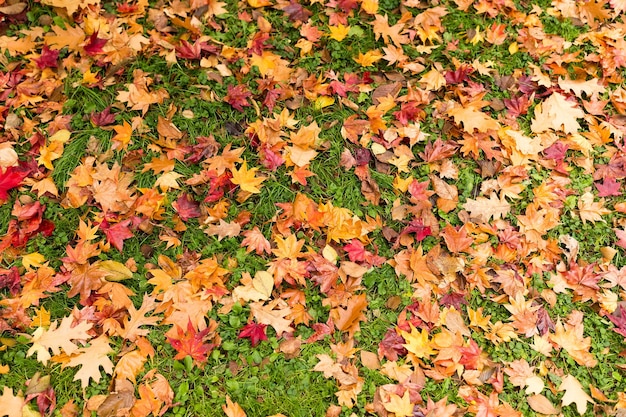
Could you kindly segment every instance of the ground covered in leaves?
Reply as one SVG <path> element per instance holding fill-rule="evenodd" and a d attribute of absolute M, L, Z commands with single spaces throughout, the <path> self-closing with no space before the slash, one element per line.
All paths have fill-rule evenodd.
<path fill-rule="evenodd" d="M 98 0 L 0 0 L 0 409 L 0 416 L 351 416 L 411 417 L 559 415 L 626 415 L 626 258 L 626 146 L 626 29 L 624 0 L 445 0 L 252 0 L 242 1 L 196 0 L 105 2 Z"/>

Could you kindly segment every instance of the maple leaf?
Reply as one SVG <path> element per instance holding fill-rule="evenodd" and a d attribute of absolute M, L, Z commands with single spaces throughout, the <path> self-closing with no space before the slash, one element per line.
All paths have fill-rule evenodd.
<path fill-rule="evenodd" d="M 241 225 L 236 222 L 225 222 L 222 218 L 217 225 L 213 224 L 208 227 L 203 231 L 210 236 L 218 235 L 218 242 L 227 237 L 235 237 L 239 235 L 241 230 Z"/>
<path fill-rule="evenodd" d="M 95 55 L 103 52 L 103 47 L 108 41 L 107 39 L 99 38 L 98 35 L 98 31 L 94 31 L 90 36 L 87 42 L 83 47 L 83 48 L 88 55 Z"/>
<path fill-rule="evenodd" d="M 197 366 L 202 366 L 203 363 L 207 361 L 207 355 L 212 351 L 215 346 L 213 343 L 204 343 L 204 339 L 210 331 L 210 326 L 201 331 L 197 331 L 190 319 L 188 322 L 186 331 L 176 324 L 174 325 L 176 330 L 176 337 L 167 337 L 170 344 L 178 353 L 173 359 L 178 360 L 183 359 L 189 355 Z"/>
<path fill-rule="evenodd" d="M 278 337 L 279 337 L 285 332 L 290 333 L 294 330 L 291 326 L 293 319 L 286 319 L 285 317 L 290 315 L 292 311 L 283 300 L 275 300 L 264 306 L 263 302 L 250 303 L 250 307 L 252 314 L 258 323 L 272 326 L 275 330 Z M 280 307 L 277 309 L 274 307 Z"/>
<path fill-rule="evenodd" d="M 261 255 L 264 253 L 271 254 L 271 244 L 265 237 L 256 225 L 252 230 L 243 231 L 242 235 L 246 237 L 242 240 L 241 245 L 246 247 L 246 252 L 248 253 L 254 250 L 257 255 Z"/>
<path fill-rule="evenodd" d="M 457 105 L 448 109 L 447 114 L 453 117 L 457 124 L 462 123 L 465 131 L 469 133 L 473 133 L 475 129 L 479 132 L 486 132 L 490 130 L 497 130 L 500 126 L 498 122 L 490 117 L 485 113 L 479 110 L 480 107 L 487 103 L 479 102 L 474 102 L 464 107 Z"/>
<path fill-rule="evenodd" d="M 224 413 L 225 413 L 227 417 L 246 417 L 246 414 L 239 404 L 235 401 L 234 404 L 228 395 L 226 397 L 226 404 L 222 405 L 222 409 Z"/>
<path fill-rule="evenodd" d="M 96 126 L 106 126 L 111 124 L 115 122 L 115 114 L 110 112 L 112 106 L 107 106 L 103 111 L 99 112 L 95 112 L 91 113 L 90 117 L 90 121 Z"/>
<path fill-rule="evenodd" d="M 568 100 L 560 93 L 554 92 L 550 97 L 536 107 L 535 112 L 535 117 L 532 121 L 531 126 L 531 131 L 535 133 L 540 133 L 552 129 L 556 131 L 562 131 L 566 133 L 575 133 L 580 129 L 580 125 L 575 119 L 584 117 L 584 111 L 578 107 L 576 103 Z"/>
<path fill-rule="evenodd" d="M 282 10 L 287 13 L 291 21 L 300 22 L 305 22 L 312 16 L 312 12 L 305 8 L 299 3 L 295 0 L 290 0 L 288 5 L 284 6 Z"/>
<path fill-rule="evenodd" d="M 384 408 L 388 411 L 393 413 L 397 417 L 413 417 L 414 404 L 411 402 L 408 388 L 404 393 L 402 397 L 394 393 L 390 393 L 389 401 L 384 403 Z"/>
<path fill-rule="evenodd" d="M 120 149 L 125 150 L 130 142 L 132 137 L 133 129 L 129 123 L 125 121 L 122 125 L 118 125 L 113 127 L 113 128 L 117 134 L 112 138 L 113 143 L 112 148 L 114 150 L 118 150 Z"/>
<path fill-rule="evenodd" d="M 251 106 L 247 99 L 252 96 L 252 93 L 248 90 L 246 86 L 241 84 L 236 86 L 229 85 L 227 88 L 227 94 L 224 98 L 224 101 L 228 102 L 232 107 L 241 112 L 243 111 L 243 107 Z"/>
<path fill-rule="evenodd" d="M 79 349 L 77 345 L 71 340 L 79 340 L 84 341 L 92 338 L 87 331 L 91 329 L 94 324 L 82 321 L 72 328 L 74 319 L 71 315 L 62 319 L 61 324 L 58 326 L 58 321 L 54 321 L 47 330 L 40 326 L 33 334 L 31 341 L 33 344 L 27 352 L 27 356 L 31 356 L 33 353 L 37 353 L 37 360 L 45 365 L 51 357 L 49 350 L 56 356 L 62 352 L 70 355 Z"/>
<path fill-rule="evenodd" d="M 141 306 L 138 311 L 132 304 L 128 308 L 129 316 L 124 319 L 123 324 L 123 330 L 120 335 L 131 342 L 135 342 L 140 337 L 147 336 L 150 332 L 145 329 L 140 329 L 140 327 L 145 325 L 152 326 L 157 325 L 162 318 L 155 316 L 146 317 L 146 314 L 155 309 L 157 305 L 154 298 L 144 294 Z"/>
<path fill-rule="evenodd" d="M 28 173 L 27 173 L 17 167 L 11 166 L 5 169 L 0 167 L 0 204 L 6 201 L 8 197 L 8 191 L 15 188 L 19 187 L 24 179 Z"/>
<path fill-rule="evenodd" d="M 565 392 L 561 400 L 563 405 L 566 406 L 574 403 L 579 414 L 584 414 L 587 409 L 587 403 L 595 404 L 594 400 L 584 391 L 579 381 L 573 375 L 567 375 L 561 379 L 562 381 L 557 390 Z"/>
<path fill-rule="evenodd" d="M 41 56 L 35 60 L 39 69 L 50 68 L 57 68 L 57 62 L 59 54 L 59 50 L 51 50 L 48 45 L 44 45 L 42 49 Z"/>
<path fill-rule="evenodd" d="M 99 0 L 46 0 L 42 0 L 41 3 L 47 5 L 60 8 L 65 8 L 69 16 L 71 16 L 80 8 L 86 8 L 90 5 L 94 5 L 99 4 Z"/>
<path fill-rule="evenodd" d="M 25 413 L 23 415 L 23 409 L 26 403 L 21 393 L 21 392 L 16 395 L 13 394 L 13 390 L 6 386 L 4 386 L 2 395 L 0 397 L 0 416 L 15 417 L 23 417 Z"/>
<path fill-rule="evenodd" d="M 71 356 L 69 362 L 63 366 L 81 366 L 81 369 L 75 374 L 74 380 L 80 380 L 83 390 L 87 387 L 91 378 L 97 383 L 101 380 L 100 366 L 108 374 L 112 374 L 114 365 L 107 355 L 113 352 L 109 344 L 109 338 L 105 335 L 98 336 L 98 338 L 91 340 L 88 347 L 80 348 Z"/>
<path fill-rule="evenodd" d="M 242 329 L 238 335 L 238 338 L 249 338 L 253 347 L 257 346 L 259 342 L 268 339 L 265 330 L 267 326 L 266 324 L 261 324 L 252 322 L 245 325 Z"/>
<path fill-rule="evenodd" d="M 476 219 L 481 222 L 487 222 L 492 218 L 495 220 L 505 217 L 510 212 L 511 206 L 505 199 L 500 199 L 495 192 L 492 192 L 489 198 L 483 197 L 478 197 L 475 199 L 468 198 L 466 202 L 462 207 L 469 212 L 471 217 Z"/>
<path fill-rule="evenodd" d="M 623 193 L 620 191 L 621 185 L 614 177 L 605 177 L 602 183 L 598 182 L 594 183 L 598 191 L 598 196 L 601 197 L 619 196 Z"/>
<path fill-rule="evenodd" d="M 412 332 L 401 331 L 400 334 L 405 339 L 406 343 L 403 345 L 410 354 L 419 359 L 423 358 L 427 358 L 437 352 L 431 347 L 431 342 L 428 337 L 428 331 L 424 328 L 420 333 L 411 323 L 410 327 Z"/>
<path fill-rule="evenodd" d="M 616 311 L 612 314 L 607 316 L 616 327 L 612 329 L 617 333 L 625 337 L 626 339 L 626 308 L 620 304 Z"/>
<path fill-rule="evenodd" d="M 583 326 L 582 321 L 573 325 L 567 322 L 564 326 L 560 319 L 555 326 L 555 333 L 550 335 L 550 340 L 558 346 L 566 350 L 571 357 L 581 366 L 594 367 L 597 365 L 597 361 L 593 355 L 589 351 L 591 344 L 591 337 L 583 337 Z M 582 316 L 579 318 L 582 320 Z"/>
<path fill-rule="evenodd" d="M 186 193 L 182 193 L 177 200 L 172 203 L 172 206 L 176 211 L 182 220 L 186 221 L 192 218 L 200 217 L 201 213 L 199 204 L 192 197 L 192 196 Z"/>
<path fill-rule="evenodd" d="M 348 331 L 350 335 L 359 330 L 359 322 L 368 320 L 362 312 L 367 308 L 367 298 L 365 294 L 359 294 L 349 298 L 345 310 L 339 307 L 335 309 L 331 310 L 330 316 L 331 316 L 338 330 Z"/>
<path fill-rule="evenodd" d="M 241 299 L 247 301 L 253 301 L 268 300 L 272 293 L 274 285 L 274 277 L 268 271 L 257 271 L 253 280 L 248 273 L 244 273 L 240 281 L 240 286 L 233 288 L 233 297 L 236 302 Z"/>
<path fill-rule="evenodd" d="M 124 240 L 131 238 L 134 236 L 130 229 L 127 227 L 131 224 L 131 220 L 129 219 L 123 221 L 112 225 L 105 219 L 99 225 L 100 230 L 102 230 L 107 238 L 107 239 L 118 251 L 122 252 L 123 248 Z"/>
<path fill-rule="evenodd" d="M 231 182 L 236 185 L 239 185 L 242 190 L 253 194 L 260 193 L 259 187 L 263 181 L 265 181 L 266 177 L 256 177 L 255 173 L 259 170 L 255 166 L 255 168 L 247 169 L 247 161 L 244 160 L 243 164 L 241 165 L 239 169 L 233 168 L 231 169 L 232 175 Z"/>
<path fill-rule="evenodd" d="M 604 207 L 604 200 L 600 200 L 599 202 L 594 202 L 594 198 L 593 194 L 589 192 L 585 192 L 579 199 L 577 204 L 579 211 L 579 215 L 584 224 L 588 221 L 593 223 L 597 221 L 605 222 L 606 221 L 600 216 L 612 213 L 612 212 Z"/>

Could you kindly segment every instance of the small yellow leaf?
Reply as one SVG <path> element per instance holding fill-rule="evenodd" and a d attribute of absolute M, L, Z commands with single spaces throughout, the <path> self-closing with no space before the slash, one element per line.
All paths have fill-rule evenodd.
<path fill-rule="evenodd" d="M 235 167 L 231 171 L 233 176 L 231 180 L 232 183 L 240 186 L 241 190 L 251 193 L 260 193 L 259 185 L 267 178 L 263 177 L 256 177 L 255 175 L 259 168 L 255 168 L 247 169 L 247 161 L 244 160 L 243 164 L 240 167 L 238 171 Z"/>
<path fill-rule="evenodd" d="M 22 264 L 27 270 L 31 270 L 34 268 L 38 268 L 42 266 L 45 261 L 45 257 L 41 254 L 37 252 L 29 254 L 22 257 Z"/>
<path fill-rule="evenodd" d="M 378 10 L 379 4 L 378 0 L 363 0 L 361 3 L 361 9 L 366 13 L 371 15 L 375 15 L 376 14 Z"/>
<path fill-rule="evenodd" d="M 258 8 L 272 5 L 271 1 L 267 0 L 247 0 L 248 4 L 252 7 L 254 8 Z"/>
<path fill-rule="evenodd" d="M 372 65 L 382 59 L 383 55 L 380 51 L 376 50 L 371 50 L 364 54 L 360 52 L 358 57 L 354 59 L 357 63 L 364 67 L 368 67 Z"/>
<path fill-rule="evenodd" d="M 32 321 L 30 325 L 31 328 L 46 327 L 50 326 L 50 312 L 43 307 L 36 310 L 36 315 L 32 317 Z"/>
<path fill-rule="evenodd" d="M 340 24 L 336 26 L 329 26 L 330 33 L 329 37 L 339 42 L 340 42 L 346 38 L 350 30 L 350 26 L 345 26 L 341 24 Z"/>
<path fill-rule="evenodd" d="M 117 134 L 112 138 L 113 143 L 112 150 L 122 149 L 126 148 L 130 142 L 133 130 L 132 126 L 128 122 L 124 121 L 123 125 L 118 125 L 113 127 L 113 128 Z"/>
<path fill-rule="evenodd" d="M 382 404 L 386 410 L 395 414 L 395 417 L 408 417 L 413 416 L 414 405 L 411 403 L 409 390 L 407 389 L 402 397 L 394 393 L 390 393 L 390 402 Z"/>
<path fill-rule="evenodd" d="M 108 281 L 113 281 L 115 282 L 131 278 L 133 274 L 125 265 L 119 262 L 111 260 L 107 260 L 105 261 L 101 261 L 99 264 L 100 269 L 104 270 L 105 272 L 104 278 Z"/>
<path fill-rule="evenodd" d="M 334 104 L 334 98 L 327 96 L 320 96 L 315 100 L 314 104 L 314 108 L 317 110 L 327 107 L 333 104 Z"/>

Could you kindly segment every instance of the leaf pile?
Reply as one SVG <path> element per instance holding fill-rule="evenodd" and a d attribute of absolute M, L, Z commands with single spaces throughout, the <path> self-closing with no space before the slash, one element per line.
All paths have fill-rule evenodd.
<path fill-rule="evenodd" d="M 251 0 L 227 3 L 215 0 L 109 2 L 46 0 L 34 4 L 0 0 L 0 121 L 3 125 L 0 143 L 0 287 L 1 375 L 9 377 L 14 357 L 42 364 L 26 380 L 3 383 L 0 415 L 97 415 L 162 416 L 178 405 L 164 364 L 186 360 L 188 367 L 211 368 L 228 358 L 233 366 L 244 366 L 231 347 L 247 345 L 253 350 L 268 344 L 288 361 L 309 354 L 311 372 L 333 382 L 335 398 L 324 406 L 328 415 L 410 416 L 620 415 L 626 410 L 625 355 L 620 346 L 626 336 L 626 204 L 622 198 L 626 173 L 626 55 L 624 1 L 544 1 L 531 4 L 485 0 L 455 0 L 442 3 L 411 0 Z M 80 382 L 83 396 L 56 404 L 61 388 L 47 374 L 54 368 Z M 244 409 L 224 391 L 220 399 L 227 416 L 246 416 Z M 367 344 L 370 323 L 383 328 Z M 390 281 L 398 293 L 384 292 Z"/>

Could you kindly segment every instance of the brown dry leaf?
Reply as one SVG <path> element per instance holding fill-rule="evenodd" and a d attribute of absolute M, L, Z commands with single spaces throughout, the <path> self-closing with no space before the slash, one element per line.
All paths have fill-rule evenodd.
<path fill-rule="evenodd" d="M 338 307 L 332 310 L 330 314 L 338 330 L 343 331 L 347 331 L 351 334 L 359 330 L 359 322 L 367 320 L 363 312 L 367 307 L 367 299 L 365 294 L 360 294 L 351 297 L 347 302 L 347 305 L 345 309 Z"/>
<path fill-rule="evenodd" d="M 226 404 L 222 405 L 222 409 L 227 417 L 246 417 L 246 413 L 244 411 L 238 403 L 232 401 L 228 395 L 226 397 Z"/>
<path fill-rule="evenodd" d="M 380 368 L 380 362 L 377 355 L 374 353 L 363 350 L 361 350 L 360 355 L 361 359 L 361 363 L 367 368 L 372 370 L 376 370 Z"/>
<path fill-rule="evenodd" d="M 558 414 L 559 410 L 551 403 L 549 399 L 544 396 L 540 394 L 536 394 L 528 397 L 527 400 L 528 403 L 533 410 L 541 414 L 547 415 L 551 415 Z"/>

